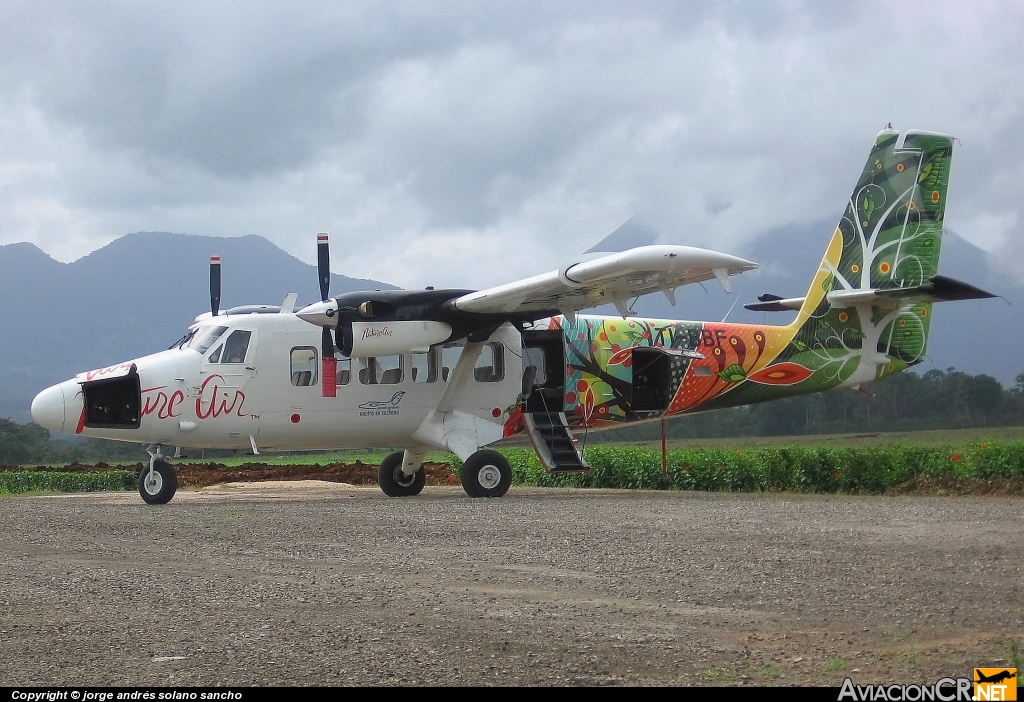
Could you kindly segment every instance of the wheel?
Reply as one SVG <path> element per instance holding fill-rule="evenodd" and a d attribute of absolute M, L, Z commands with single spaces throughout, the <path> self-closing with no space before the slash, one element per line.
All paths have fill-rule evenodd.
<path fill-rule="evenodd" d="M 381 489 L 386 495 L 393 497 L 414 496 L 421 492 L 425 484 L 425 469 L 421 466 L 413 475 L 406 475 L 402 469 L 404 453 L 400 451 L 389 455 L 381 463 L 378 475 L 378 482 Z"/>
<path fill-rule="evenodd" d="M 472 497 L 501 497 L 506 493 L 512 483 L 512 472 L 510 464 L 500 453 L 490 450 L 481 450 L 471 455 L 464 463 L 461 470 L 461 482 L 466 493 Z"/>
<path fill-rule="evenodd" d="M 144 467 L 139 477 L 139 492 L 143 500 L 148 504 L 166 504 L 171 500 L 177 490 L 177 479 L 176 472 L 169 462 L 157 459 L 154 463 L 152 471 Z"/>

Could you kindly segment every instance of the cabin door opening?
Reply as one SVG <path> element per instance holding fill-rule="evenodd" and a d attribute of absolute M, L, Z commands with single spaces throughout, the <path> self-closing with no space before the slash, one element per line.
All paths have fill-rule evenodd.
<path fill-rule="evenodd" d="M 523 412 L 564 412 L 565 382 L 565 367 L 562 330 L 558 330 L 534 330 L 524 331 L 522 335 L 524 390 Z"/>
<path fill-rule="evenodd" d="M 647 348 L 633 348 L 632 353 L 632 395 L 630 402 L 631 409 L 638 414 L 657 414 L 665 411 L 671 400 L 671 360 L 669 355 L 658 350 Z"/>

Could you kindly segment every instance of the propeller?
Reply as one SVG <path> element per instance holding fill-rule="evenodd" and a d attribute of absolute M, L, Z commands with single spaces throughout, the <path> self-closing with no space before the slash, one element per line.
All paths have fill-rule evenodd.
<path fill-rule="evenodd" d="M 210 288 L 211 312 L 213 317 L 218 316 L 221 297 L 221 261 L 220 256 L 211 256 L 210 263 Z"/>
<path fill-rule="evenodd" d="M 336 397 L 336 372 L 337 360 L 334 356 L 335 342 L 328 327 L 322 327 L 322 397 Z M 326 302 L 329 296 L 330 277 L 329 252 L 329 242 L 327 233 L 322 233 L 317 236 L 318 256 L 318 274 L 321 297 L 321 301 Z"/>

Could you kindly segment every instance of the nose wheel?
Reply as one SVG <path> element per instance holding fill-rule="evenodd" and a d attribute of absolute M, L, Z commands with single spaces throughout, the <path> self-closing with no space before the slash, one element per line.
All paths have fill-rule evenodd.
<path fill-rule="evenodd" d="M 176 472 L 171 464 L 163 459 L 152 455 L 149 468 L 141 471 L 139 478 L 139 492 L 143 500 L 148 504 L 166 504 L 171 500 L 177 490 L 177 479 Z"/>
<path fill-rule="evenodd" d="M 415 496 L 421 492 L 425 484 L 425 470 L 421 464 L 417 471 L 411 474 L 405 474 L 402 468 L 404 452 L 400 451 L 389 455 L 381 463 L 378 474 L 378 482 L 381 489 L 387 496 L 396 497 Z"/>

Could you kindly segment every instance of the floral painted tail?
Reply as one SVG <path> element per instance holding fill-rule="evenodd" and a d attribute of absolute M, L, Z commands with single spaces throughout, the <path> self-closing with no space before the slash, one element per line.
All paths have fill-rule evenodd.
<path fill-rule="evenodd" d="M 780 326 L 661 320 L 599 318 L 553 319 L 551 327 L 563 329 L 566 343 L 566 411 L 577 424 L 593 426 L 742 405 L 872 381 L 920 362 L 924 358 L 933 302 L 990 297 L 989 293 L 937 274 L 953 138 L 925 131 L 879 133 L 805 298 L 764 297 L 746 308 L 761 311 L 798 311 L 792 323 Z"/>
<path fill-rule="evenodd" d="M 879 133 L 794 324 L 799 326 L 794 342 L 816 352 L 814 365 L 830 365 L 835 379 L 848 386 L 870 381 L 919 362 L 925 354 L 932 302 L 943 297 L 934 295 L 932 279 L 937 273 L 953 140 L 950 136 L 910 130 L 902 137 L 892 129 Z"/>

